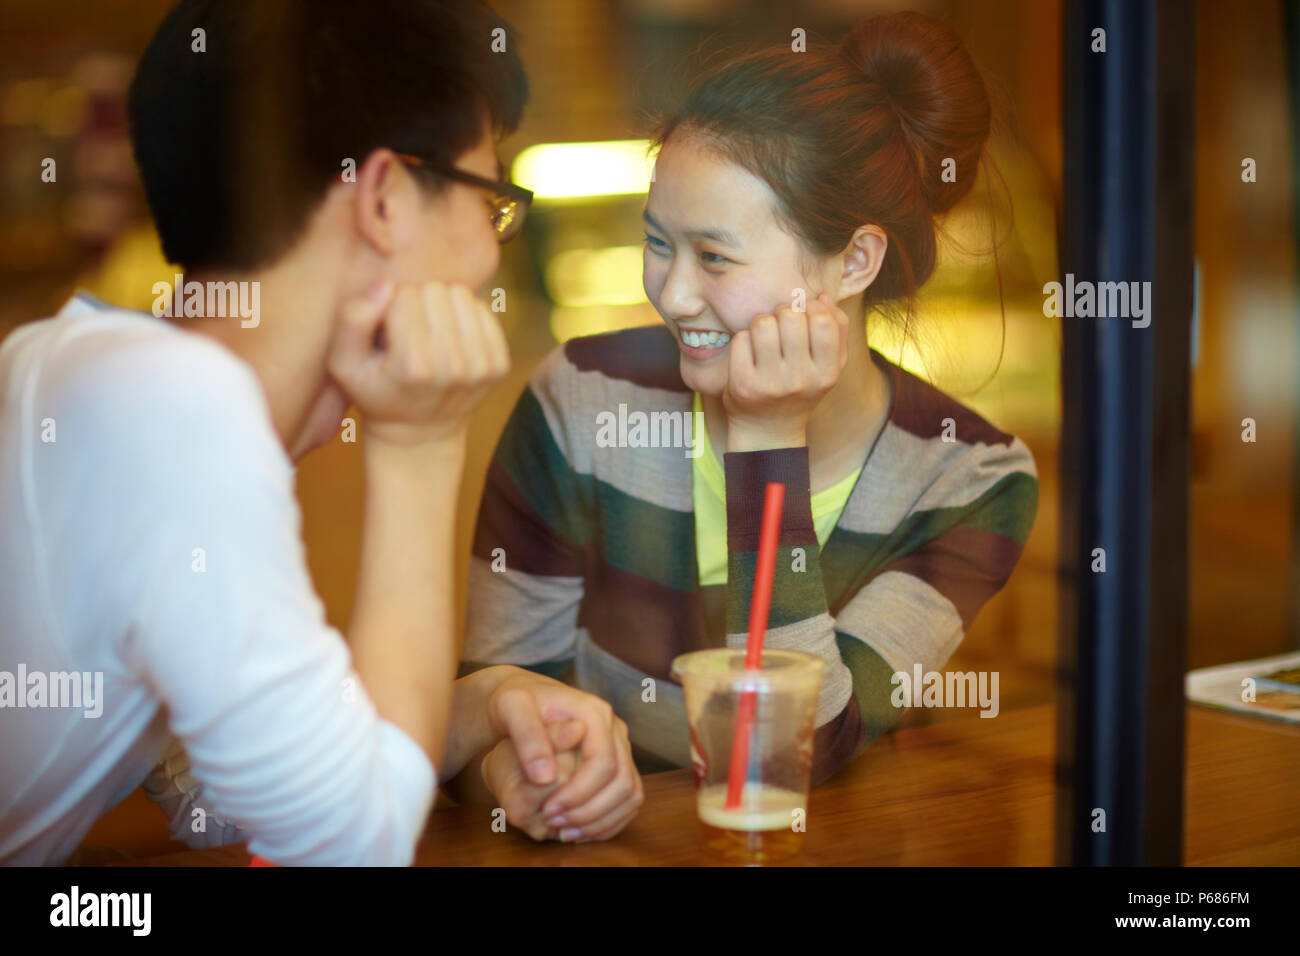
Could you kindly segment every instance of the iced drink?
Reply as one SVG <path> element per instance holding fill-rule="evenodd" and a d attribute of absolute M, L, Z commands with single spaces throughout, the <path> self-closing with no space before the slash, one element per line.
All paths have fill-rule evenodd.
<path fill-rule="evenodd" d="M 701 788 L 697 798 L 697 808 L 703 842 L 706 850 L 725 859 L 743 862 L 764 863 L 788 857 L 802 850 L 803 827 L 801 818 L 804 814 L 806 801 L 804 794 L 761 784 L 749 783 L 744 787 L 740 809 L 725 809 L 727 784 L 719 784 Z"/>
<path fill-rule="evenodd" d="M 817 697 L 826 662 L 818 656 L 794 651 L 764 650 L 761 670 L 746 670 L 742 650 L 718 649 L 685 654 L 673 661 L 673 673 L 683 684 L 697 787 L 697 812 L 705 851 L 729 861 L 764 864 L 799 853 L 807 823 L 807 798 Z M 752 695 L 755 703 L 746 756 L 748 760 L 738 806 L 727 806 L 728 786 L 737 715 L 743 695 Z"/>

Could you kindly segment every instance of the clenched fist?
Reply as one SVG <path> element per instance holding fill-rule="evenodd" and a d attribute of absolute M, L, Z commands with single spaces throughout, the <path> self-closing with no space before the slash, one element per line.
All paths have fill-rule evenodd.
<path fill-rule="evenodd" d="M 507 812 L 507 819 L 537 840 L 558 838 L 569 843 L 610 839 L 630 824 L 644 801 L 644 789 L 632 755 L 627 725 L 605 700 L 541 675 L 524 672 L 499 683 L 488 703 L 489 724 L 503 739 L 482 762 L 483 782 Z M 577 732 L 570 738 L 556 740 L 560 733 Z M 544 740 L 548 732 L 551 736 L 549 748 Z"/>
<path fill-rule="evenodd" d="M 806 425 L 818 402 L 834 387 L 849 358 L 849 316 L 824 292 L 809 303 L 807 313 L 798 313 L 789 305 L 780 306 L 775 313 L 757 316 L 747 329 L 732 337 L 729 358 L 729 381 L 722 397 L 728 420 L 727 450 L 735 452 L 806 445 Z"/>
<path fill-rule="evenodd" d="M 436 282 L 397 286 L 385 279 L 364 295 L 346 301 L 328 361 L 329 372 L 362 412 L 367 437 L 396 445 L 414 445 L 462 436 L 475 407 L 509 369 L 509 356 L 504 334 L 495 316 L 467 287 Z"/>
<path fill-rule="evenodd" d="M 581 763 L 581 755 L 577 748 L 585 732 L 585 726 L 578 719 L 546 724 L 547 733 L 556 755 L 556 776 L 550 784 L 542 785 L 531 783 L 521 764 L 518 752 L 510 738 L 504 738 L 484 758 L 481 765 L 481 774 L 486 786 L 500 802 L 510 824 L 522 830 L 536 841 L 558 838 L 557 830 L 548 824 L 542 809 L 547 797 L 566 783 Z"/>

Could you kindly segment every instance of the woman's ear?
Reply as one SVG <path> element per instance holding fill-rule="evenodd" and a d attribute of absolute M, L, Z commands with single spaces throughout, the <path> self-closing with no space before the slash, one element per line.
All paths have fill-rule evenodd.
<path fill-rule="evenodd" d="M 838 297 L 840 300 L 859 294 L 869 287 L 882 267 L 887 248 L 887 237 L 882 229 L 875 225 L 863 225 L 856 230 L 841 256 L 843 263 Z"/>

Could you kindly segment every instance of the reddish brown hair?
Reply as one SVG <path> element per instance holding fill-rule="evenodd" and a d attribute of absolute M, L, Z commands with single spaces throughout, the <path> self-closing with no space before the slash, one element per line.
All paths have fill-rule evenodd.
<path fill-rule="evenodd" d="M 822 256 L 842 253 L 858 226 L 879 225 L 889 240 L 880 273 L 863 295 L 866 309 L 902 300 L 910 319 L 916 292 L 934 270 L 937 246 L 935 218 L 953 208 L 973 187 L 991 124 L 991 107 L 984 80 L 957 35 L 943 22 L 918 13 L 901 12 L 858 21 L 837 47 L 799 52 L 780 46 L 732 57 L 705 72 L 676 113 L 660 124 L 651 146 L 662 146 L 676 130 L 703 138 L 707 145 L 767 183 L 778 198 L 777 216 L 808 251 Z M 955 182 L 943 181 L 944 159 L 955 162 Z"/>

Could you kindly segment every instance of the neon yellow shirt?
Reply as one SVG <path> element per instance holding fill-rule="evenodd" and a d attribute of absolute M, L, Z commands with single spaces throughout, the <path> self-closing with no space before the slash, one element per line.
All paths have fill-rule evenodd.
<path fill-rule="evenodd" d="M 700 396 L 695 393 L 693 401 L 694 420 L 700 423 L 703 452 L 692 460 L 692 495 L 695 519 L 697 559 L 700 585 L 726 584 L 728 567 L 725 472 L 711 444 L 704 421 Z M 824 547 L 842 512 L 864 467 L 860 467 L 832 486 L 811 495 L 811 511 L 820 548 Z"/>

